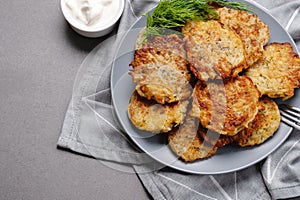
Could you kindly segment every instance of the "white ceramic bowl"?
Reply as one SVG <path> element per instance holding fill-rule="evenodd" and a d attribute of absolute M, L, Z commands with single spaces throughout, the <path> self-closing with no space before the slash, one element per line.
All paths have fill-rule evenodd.
<path fill-rule="evenodd" d="M 111 32 L 117 23 L 121 16 L 123 12 L 124 8 L 125 5 L 124 0 L 113 0 L 115 1 L 119 1 L 119 7 L 116 13 L 109 22 L 103 24 L 102 25 L 100 21 L 98 26 L 92 27 L 85 26 L 85 25 L 77 21 L 67 9 L 68 9 L 65 3 L 65 0 L 61 0 L 61 9 L 64 16 L 66 20 L 70 25 L 74 31 L 75 31 L 81 35 L 87 37 L 94 38 L 103 36 Z"/>

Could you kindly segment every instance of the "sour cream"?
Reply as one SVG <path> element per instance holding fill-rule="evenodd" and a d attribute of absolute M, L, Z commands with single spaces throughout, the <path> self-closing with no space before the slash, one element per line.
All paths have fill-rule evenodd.
<path fill-rule="evenodd" d="M 73 19 L 75 21 L 83 26 L 92 28 L 96 28 L 101 26 L 105 26 L 107 24 L 118 14 L 120 1 L 118 0 L 64 0 L 66 8 L 66 14 L 70 15 Z"/>

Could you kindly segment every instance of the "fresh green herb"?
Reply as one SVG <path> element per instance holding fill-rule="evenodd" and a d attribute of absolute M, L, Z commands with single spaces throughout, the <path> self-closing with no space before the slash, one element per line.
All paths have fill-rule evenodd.
<path fill-rule="evenodd" d="M 226 6 L 231 8 L 240 10 L 249 11 L 249 9 L 247 5 L 241 2 L 235 2 L 224 0 L 161 0 L 157 7 L 155 9 L 152 14 L 146 15 L 147 19 L 147 35 L 151 34 L 154 35 L 161 35 L 161 31 L 157 30 L 168 29 L 175 29 L 181 27 L 185 25 L 187 21 L 192 20 L 201 20 L 205 21 L 218 18 L 217 13 L 213 10 L 215 9 L 215 5 Z"/>
<path fill-rule="evenodd" d="M 232 9 L 241 10 L 245 11 L 250 12 L 251 10 L 248 5 L 242 2 L 238 2 L 223 0 L 214 0 L 212 1 L 205 1 L 208 2 L 213 2 L 218 4 L 222 6 L 226 6 L 232 8 Z"/>

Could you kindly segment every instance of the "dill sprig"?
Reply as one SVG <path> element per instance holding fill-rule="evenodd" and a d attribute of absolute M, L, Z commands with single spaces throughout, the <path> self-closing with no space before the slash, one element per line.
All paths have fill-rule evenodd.
<path fill-rule="evenodd" d="M 174 29 L 179 28 L 185 25 L 187 21 L 192 20 L 201 20 L 205 21 L 218 18 L 217 14 L 214 10 L 216 5 L 224 6 L 239 10 L 250 11 L 247 5 L 241 2 L 235 2 L 224 0 L 161 0 L 155 9 L 152 14 L 146 14 L 147 20 L 147 25 L 146 23 L 147 31 L 147 35 L 151 34 L 155 35 L 159 35 L 161 34 L 158 29 L 162 30 L 165 29 Z"/>
<path fill-rule="evenodd" d="M 247 12 L 251 12 L 251 10 L 248 5 L 242 2 L 229 1 L 225 0 L 215 0 L 211 1 L 205 1 L 208 2 L 213 2 L 219 4 L 219 5 L 228 7 L 233 9 L 247 11 Z"/>

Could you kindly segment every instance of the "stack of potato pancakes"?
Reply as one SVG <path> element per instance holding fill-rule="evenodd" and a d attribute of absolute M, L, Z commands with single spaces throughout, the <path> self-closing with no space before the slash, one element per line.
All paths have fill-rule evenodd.
<path fill-rule="evenodd" d="M 277 98 L 288 99 L 294 95 L 294 89 L 300 87 L 300 58 L 293 50 L 290 43 L 268 43 L 270 35 L 268 26 L 259 19 L 257 15 L 242 11 L 223 7 L 217 9 L 218 20 L 200 21 L 189 21 L 181 30 L 181 34 L 169 34 L 158 36 L 148 36 L 146 41 L 134 52 L 134 59 L 130 64 L 133 68 L 130 73 L 137 88 L 131 98 L 128 108 L 129 117 L 133 124 L 139 129 L 157 133 L 168 133 L 169 144 L 174 153 L 187 162 L 209 157 L 216 153 L 218 148 L 233 143 L 243 147 L 261 144 L 274 134 L 280 125 L 280 115 L 277 105 L 271 98 Z"/>

